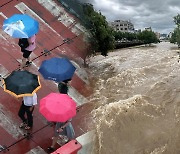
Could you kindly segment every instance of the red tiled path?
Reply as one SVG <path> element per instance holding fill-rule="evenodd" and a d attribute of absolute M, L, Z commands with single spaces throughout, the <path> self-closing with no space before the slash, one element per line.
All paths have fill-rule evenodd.
<path fill-rule="evenodd" d="M 51 51 L 51 54 L 47 56 L 41 56 L 32 62 L 35 64 L 28 68 L 29 71 L 39 75 L 41 80 L 42 88 L 37 92 L 39 100 L 51 92 L 57 92 L 57 86 L 51 81 L 44 80 L 38 72 L 38 68 L 43 60 L 60 55 L 65 55 L 71 59 L 75 61 L 80 57 L 84 59 L 86 55 L 86 48 L 84 44 L 82 36 L 77 36 L 70 31 L 69 28 L 57 21 L 56 17 L 55 17 L 35 0 L 21 0 L 23 1 L 17 0 L 10 1 L 4 0 L 0 0 L 0 6 L 6 3 L 8 3 L 0 8 L 0 20 L 1 28 L 5 18 L 3 16 L 9 17 L 15 13 L 21 13 L 22 10 L 19 10 L 14 6 L 22 2 L 28 7 L 36 14 L 35 18 L 40 22 L 40 31 L 37 36 L 37 48 L 32 55 L 33 59 L 40 55 L 44 49 L 50 50 L 59 45 L 62 45 L 57 48 Z M 12 146 L 11 145 L 24 137 L 23 134 L 26 133 L 19 129 L 18 127 L 20 120 L 17 114 L 19 108 L 21 104 L 21 99 L 17 99 L 4 92 L 2 88 L 0 88 L 0 115 L 7 117 L 3 120 L 10 123 L 4 123 L 0 120 L 0 145 L 11 146 L 8 151 L 5 153 L 14 154 L 23 154 L 36 147 L 39 146 L 45 150 L 51 143 L 51 138 L 54 132 L 54 128 L 49 126 L 39 131 L 38 130 L 47 125 L 47 122 L 43 116 L 38 111 L 40 105 L 37 105 L 33 114 L 34 120 L 34 125 L 31 133 L 34 133 L 30 139 L 25 139 L 17 143 Z M 0 70 L 5 70 L 9 73 L 18 68 L 19 60 L 22 55 L 17 44 L 17 40 L 10 37 L 1 30 L 0 32 L 1 38 L 0 44 L 1 48 L 0 53 Z M 89 114 L 93 107 L 87 104 L 79 107 L 77 114 L 72 123 L 75 129 L 76 137 L 81 135 L 89 130 L 91 126 L 86 125 L 91 121 Z M 78 92 L 86 97 L 91 91 L 89 87 L 75 74 L 72 81 L 72 85 Z M 66 39 L 67 37 L 71 38 L 76 37 L 71 44 L 63 44 L 63 39 Z M 44 20 L 48 25 L 45 24 L 41 21 Z M 28 14 L 30 10 L 26 10 Z M 17 131 L 17 134 L 12 133 Z M 53 28 L 57 33 L 52 30 Z M 8 128 L 12 128 L 9 131 Z M 65 53 L 62 51 L 66 51 Z"/>

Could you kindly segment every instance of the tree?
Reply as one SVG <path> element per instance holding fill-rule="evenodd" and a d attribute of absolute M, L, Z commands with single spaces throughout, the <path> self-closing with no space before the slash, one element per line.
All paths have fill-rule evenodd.
<path fill-rule="evenodd" d="M 115 31 L 114 29 L 113 34 L 114 37 L 116 42 L 117 41 L 123 39 L 123 37 L 124 37 L 122 32 L 120 31 Z"/>
<path fill-rule="evenodd" d="M 177 43 L 178 47 L 180 47 L 180 30 L 177 26 L 177 28 L 175 28 L 170 39 L 170 42 L 173 43 Z"/>
<path fill-rule="evenodd" d="M 177 29 L 173 29 L 175 30 L 173 31 L 170 39 L 170 43 L 176 43 L 177 31 Z"/>
<path fill-rule="evenodd" d="M 104 16 L 100 13 L 95 11 L 93 7 L 93 5 L 89 4 L 84 4 L 84 9 L 85 19 L 87 24 L 84 26 L 89 30 L 90 34 L 90 41 L 92 45 L 94 51 L 96 52 L 100 52 L 102 56 L 107 56 L 108 50 L 114 49 L 114 40 L 115 42 L 112 32 L 113 34 L 113 32 L 112 28 L 109 27 L 107 22 L 105 16 Z"/>
<path fill-rule="evenodd" d="M 180 14 L 178 14 L 178 15 L 174 17 L 174 21 L 178 28 L 179 26 L 180 28 Z"/>
<path fill-rule="evenodd" d="M 137 34 L 133 33 L 126 32 L 122 34 L 125 36 L 123 37 L 130 41 L 134 40 L 135 38 L 136 40 L 136 35 Z"/>
<path fill-rule="evenodd" d="M 174 17 L 174 21 L 177 27 L 175 28 L 170 39 L 170 42 L 173 43 L 177 43 L 179 48 L 180 46 L 180 14 L 178 14 L 178 15 Z"/>
<path fill-rule="evenodd" d="M 157 39 L 156 35 L 153 31 L 149 31 L 145 30 L 141 32 L 137 35 L 137 37 L 138 39 L 144 42 L 144 44 L 149 44 L 150 45 L 152 43 L 158 43 L 159 40 Z"/>

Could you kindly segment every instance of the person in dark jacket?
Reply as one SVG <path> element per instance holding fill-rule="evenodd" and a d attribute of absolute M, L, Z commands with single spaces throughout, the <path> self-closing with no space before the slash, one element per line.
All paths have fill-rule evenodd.
<path fill-rule="evenodd" d="M 69 81 L 70 83 L 71 79 L 67 79 L 67 80 L 62 81 L 58 83 L 58 87 L 59 93 L 66 94 L 68 93 L 68 88 L 69 90 L 68 85 L 69 87 Z"/>
<path fill-rule="evenodd" d="M 29 38 L 27 38 L 19 39 L 19 43 L 18 43 L 21 48 L 21 52 L 23 53 L 21 66 L 20 67 L 20 68 L 22 71 L 25 66 L 29 66 L 31 64 L 30 60 L 30 56 L 33 51 L 35 50 L 36 46 L 36 34 L 35 34 Z M 21 42 L 20 40 L 25 40 Z"/>

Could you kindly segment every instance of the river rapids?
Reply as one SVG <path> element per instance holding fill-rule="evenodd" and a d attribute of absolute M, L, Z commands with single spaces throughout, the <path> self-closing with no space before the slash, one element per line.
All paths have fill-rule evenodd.
<path fill-rule="evenodd" d="M 92 154 L 180 154 L 180 65 L 178 51 L 179 51 L 176 45 L 171 44 L 168 42 L 162 42 L 151 47 L 141 47 L 115 50 L 114 52 L 109 53 L 108 57 L 104 57 L 99 55 L 91 58 L 90 60 L 89 67 L 91 74 L 90 78 L 95 86 L 93 95 L 91 95 L 89 99 L 96 106 L 92 113 L 94 119 L 96 135 L 95 140 L 95 147 Z"/>

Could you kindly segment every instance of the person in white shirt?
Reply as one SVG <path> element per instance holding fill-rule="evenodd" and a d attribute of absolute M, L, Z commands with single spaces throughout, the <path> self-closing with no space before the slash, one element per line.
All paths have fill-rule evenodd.
<path fill-rule="evenodd" d="M 31 129 L 33 125 L 33 120 L 32 113 L 34 109 L 34 107 L 37 103 L 37 94 L 35 93 L 34 92 L 33 96 L 24 96 L 23 99 L 22 104 L 19 110 L 18 115 L 21 118 L 22 122 L 19 127 L 22 128 L 26 129 L 27 130 Z M 27 119 L 25 118 L 25 114 L 26 112 Z"/>

